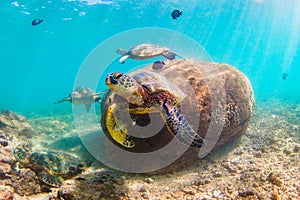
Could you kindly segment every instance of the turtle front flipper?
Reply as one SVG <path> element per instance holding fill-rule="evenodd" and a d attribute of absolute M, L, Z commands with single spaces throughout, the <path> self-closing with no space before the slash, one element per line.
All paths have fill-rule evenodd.
<path fill-rule="evenodd" d="M 119 63 L 124 64 L 126 59 L 130 57 L 130 55 L 125 55 L 121 57 L 119 61 Z"/>
<path fill-rule="evenodd" d="M 47 173 L 39 173 L 38 176 L 39 179 L 44 183 L 50 186 L 59 188 L 60 187 L 62 186 L 63 180 L 61 177 L 57 176 Z"/>
<path fill-rule="evenodd" d="M 19 172 L 20 168 L 24 167 L 28 167 L 28 158 L 27 154 L 25 150 L 21 148 L 15 148 L 13 154 L 14 152 L 14 156 L 16 159 L 17 160 L 15 168 L 17 172 L 18 170 Z"/>
<path fill-rule="evenodd" d="M 202 138 L 197 134 L 189 123 L 181 114 L 178 110 L 177 107 L 173 106 L 169 101 L 166 100 L 162 102 L 162 114 L 168 128 L 175 136 L 179 141 L 189 145 L 192 147 L 201 148 L 204 144 L 203 138 Z"/>
<path fill-rule="evenodd" d="M 133 148 L 135 145 L 135 143 L 130 136 L 130 135 L 127 134 L 127 129 L 123 127 L 122 128 L 120 122 L 116 122 L 113 115 L 116 110 L 117 106 L 114 102 L 112 105 L 111 105 L 107 108 L 106 117 L 105 122 L 106 120 L 106 127 L 113 140 L 125 147 L 128 148 Z"/>
<path fill-rule="evenodd" d="M 175 58 L 177 54 L 173 52 L 169 51 L 165 51 L 167 52 L 162 53 L 162 57 L 163 56 L 169 60 L 171 60 L 175 59 Z"/>
<path fill-rule="evenodd" d="M 25 150 L 21 148 L 18 148 L 14 149 L 14 153 L 13 151 L 15 158 L 18 160 L 16 161 L 23 162 L 24 162 L 26 158 L 27 154 Z"/>
<path fill-rule="evenodd" d="M 70 97 L 66 97 L 54 103 L 54 104 L 58 104 L 63 102 L 68 101 L 72 102 L 72 97 L 68 96 Z"/>
<path fill-rule="evenodd" d="M 93 99 L 94 97 L 94 102 L 97 102 L 101 104 L 101 97 L 97 95 L 103 94 L 103 92 L 97 92 L 95 93 Z"/>

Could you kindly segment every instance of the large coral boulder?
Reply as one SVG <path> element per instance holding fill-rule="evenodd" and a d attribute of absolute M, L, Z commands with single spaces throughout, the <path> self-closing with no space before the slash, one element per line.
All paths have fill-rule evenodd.
<path fill-rule="evenodd" d="M 230 141 L 234 138 L 243 134 L 247 127 L 252 113 L 254 102 L 254 94 L 250 83 L 247 77 L 240 71 L 236 68 L 227 64 L 208 62 L 197 60 L 176 59 L 166 61 L 165 66 L 161 69 L 153 69 L 151 65 L 134 71 L 130 73 L 132 75 L 144 71 L 149 71 L 156 72 L 166 77 L 167 80 L 176 85 L 187 95 L 184 100 L 180 105 L 180 110 L 201 137 L 205 138 L 205 146 L 202 152 L 205 155 L 210 150 Z M 137 153 L 144 153 L 153 152 L 166 146 L 174 138 L 164 123 L 159 113 L 151 113 L 150 118 L 148 113 L 144 114 L 130 114 L 131 118 L 134 119 L 135 123 L 128 122 L 128 119 L 124 119 L 127 123 L 128 134 L 135 133 L 132 137 L 135 142 L 135 147 L 131 149 L 126 149 L 121 146 L 120 147 L 127 151 Z M 105 118 L 107 107 L 113 103 L 126 105 L 126 100 L 110 91 L 103 99 L 101 123 L 104 132 L 109 139 L 113 142 L 106 128 L 106 122 Z M 177 168 L 196 158 L 199 150 L 190 148 L 172 165 Z M 146 132 L 140 131 L 138 137 L 136 134 L 136 127 L 140 127 L 144 128 L 157 122 L 153 127 L 161 127 L 156 134 L 148 137 Z M 118 153 L 108 145 L 107 148 L 107 159 L 118 160 Z M 126 115 L 128 111 L 126 109 L 117 111 L 119 119 Z M 168 156 L 173 153 L 177 153 L 175 145 L 171 152 L 165 156 Z M 165 160 L 163 153 L 159 159 Z M 138 163 L 139 166 L 148 165 L 143 163 Z"/>

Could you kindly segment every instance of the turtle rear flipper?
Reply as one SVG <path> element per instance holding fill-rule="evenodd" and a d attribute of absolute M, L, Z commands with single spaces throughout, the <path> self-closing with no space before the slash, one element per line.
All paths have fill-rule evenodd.
<path fill-rule="evenodd" d="M 39 179 L 44 183 L 50 186 L 59 188 L 60 187 L 62 186 L 63 180 L 61 177 L 57 176 L 47 173 L 39 173 L 38 176 Z"/>
<path fill-rule="evenodd" d="M 86 111 L 87 112 L 89 112 L 91 107 L 91 104 L 87 104 L 85 105 Z"/>
<path fill-rule="evenodd" d="M 135 143 L 129 135 L 127 134 L 126 129 L 118 128 L 118 130 L 115 129 L 117 123 L 116 122 L 113 116 L 113 114 L 116 110 L 117 106 L 116 104 L 112 104 L 112 105 L 108 107 L 106 115 L 106 126 L 109 133 L 113 140 L 125 147 L 128 148 L 133 148 L 135 145 Z"/>
<path fill-rule="evenodd" d="M 203 138 L 200 137 L 193 129 L 189 123 L 181 114 L 176 107 L 171 105 L 168 101 L 164 101 L 162 104 L 162 113 L 163 117 L 165 120 L 168 128 L 175 136 L 179 141 L 189 145 L 191 147 L 201 148 L 204 144 Z"/>

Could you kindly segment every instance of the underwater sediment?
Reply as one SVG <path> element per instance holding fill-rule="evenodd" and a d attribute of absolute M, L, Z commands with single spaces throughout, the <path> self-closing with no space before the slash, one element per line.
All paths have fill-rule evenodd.
<path fill-rule="evenodd" d="M 62 187 L 58 188 L 44 186 L 39 180 L 35 172 L 29 168 L 22 168 L 15 170 L 16 160 L 13 155 L 13 149 L 21 146 L 28 151 L 34 150 L 32 145 L 47 141 L 47 145 L 43 143 L 44 151 L 48 148 L 54 148 L 61 141 L 71 141 L 72 145 L 68 146 L 69 150 L 76 152 L 83 151 L 72 120 L 72 115 L 55 116 L 39 116 L 28 119 L 22 116 L 9 111 L 1 111 L 0 120 L 1 133 L 0 158 L 0 199 L 128 199 L 297 199 L 300 194 L 299 188 L 300 162 L 299 156 L 300 152 L 300 131 L 299 127 L 300 105 L 293 103 L 283 103 L 275 99 L 271 99 L 266 103 L 257 105 L 249 127 L 240 140 L 229 143 L 214 151 L 204 159 L 196 161 L 188 167 L 172 173 L 157 175 L 135 175 L 118 172 L 108 168 L 95 161 L 84 171 L 76 176 L 64 181 Z M 51 128 L 51 133 L 43 131 Z"/>

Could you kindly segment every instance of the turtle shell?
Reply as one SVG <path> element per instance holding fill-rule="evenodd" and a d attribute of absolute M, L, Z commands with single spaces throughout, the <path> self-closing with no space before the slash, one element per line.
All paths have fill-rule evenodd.
<path fill-rule="evenodd" d="M 75 104 L 92 104 L 94 101 L 94 96 L 95 92 L 89 88 L 81 87 L 77 87 L 74 91 L 70 93 L 70 95 L 72 98 L 72 103 Z"/>
<path fill-rule="evenodd" d="M 167 92 L 175 98 L 177 103 L 179 103 L 183 101 L 186 96 L 186 95 L 177 85 L 170 82 L 166 77 L 155 72 L 140 72 L 136 73 L 132 73 L 128 75 L 130 75 L 144 88 L 148 90 L 151 93 L 157 93 L 166 91 Z"/>
<path fill-rule="evenodd" d="M 130 55 L 136 58 L 150 58 L 156 56 L 158 56 L 167 51 L 169 51 L 169 48 L 161 46 L 150 44 L 142 44 L 135 46 L 130 49 L 129 52 Z"/>
<path fill-rule="evenodd" d="M 67 178 L 79 172 L 81 172 L 80 168 L 81 168 L 85 165 L 76 156 L 62 152 L 35 152 L 29 156 L 29 163 L 34 170 L 36 171 L 40 171 L 44 173 L 46 172 L 54 175 L 58 175 L 64 177 L 62 178 Z"/>

